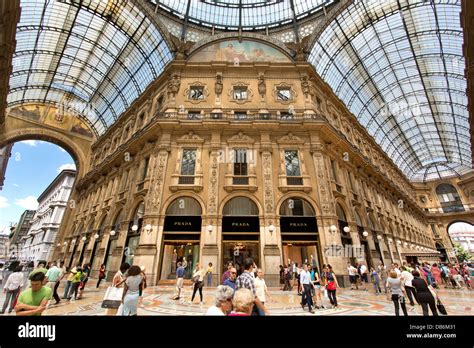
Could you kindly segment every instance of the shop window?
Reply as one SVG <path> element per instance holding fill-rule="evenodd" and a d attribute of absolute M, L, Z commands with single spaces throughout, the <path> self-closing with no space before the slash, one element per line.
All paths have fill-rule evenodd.
<path fill-rule="evenodd" d="M 449 184 L 441 184 L 436 188 L 436 192 L 442 208 L 444 213 L 458 212 L 462 212 L 465 210 L 460 197 L 456 189 L 453 185 Z"/>
<path fill-rule="evenodd" d="M 246 176 L 248 175 L 247 154 L 247 150 L 245 149 L 235 149 L 234 152 L 234 175 L 239 176 Z"/>

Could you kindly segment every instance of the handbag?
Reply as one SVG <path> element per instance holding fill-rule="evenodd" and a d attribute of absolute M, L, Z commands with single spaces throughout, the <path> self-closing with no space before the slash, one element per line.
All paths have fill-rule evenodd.
<path fill-rule="evenodd" d="M 438 297 L 437 302 L 437 304 L 436 305 L 439 312 L 444 315 L 448 315 L 445 307 L 442 303 Z"/>
<path fill-rule="evenodd" d="M 104 308 L 109 308 L 118 309 L 122 303 L 122 299 L 124 290 L 124 288 L 119 288 L 111 286 L 109 287 L 108 287 L 103 300 L 101 307 Z"/>
<path fill-rule="evenodd" d="M 196 284 L 199 282 L 199 278 L 200 278 L 199 274 L 197 275 L 195 275 L 192 279 L 193 283 L 197 283 Z"/>

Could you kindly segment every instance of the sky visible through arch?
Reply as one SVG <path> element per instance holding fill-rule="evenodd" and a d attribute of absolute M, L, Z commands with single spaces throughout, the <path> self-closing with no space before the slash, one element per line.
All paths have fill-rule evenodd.
<path fill-rule="evenodd" d="M 0 192 L 0 234 L 10 234 L 9 227 L 11 223 L 17 223 L 21 215 L 26 209 L 37 209 L 37 197 L 43 192 L 59 173 L 63 169 L 75 169 L 74 161 L 68 153 L 60 147 L 54 144 L 46 142 L 33 140 L 28 140 L 15 143 L 12 149 L 12 153 L 7 167 L 3 189 Z"/>

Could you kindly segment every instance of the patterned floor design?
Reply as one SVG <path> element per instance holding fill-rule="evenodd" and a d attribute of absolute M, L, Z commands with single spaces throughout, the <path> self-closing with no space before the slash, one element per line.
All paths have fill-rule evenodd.
<path fill-rule="evenodd" d="M 337 294 L 339 309 L 326 309 L 316 310 L 316 314 L 310 314 L 307 310 L 303 311 L 299 304 L 301 297 L 297 295 L 296 291 L 291 292 L 285 292 L 273 287 L 270 291 L 271 296 L 267 300 L 266 305 L 271 315 L 289 316 L 294 315 L 314 315 L 318 316 L 333 315 L 367 316 L 394 315 L 393 303 L 387 300 L 385 295 L 376 296 L 372 291 L 367 292 L 362 290 L 338 289 Z M 214 288 L 203 288 L 204 303 L 200 306 L 198 294 L 193 303 L 190 302 L 192 291 L 190 285 L 184 288 L 184 300 L 177 301 L 171 300 L 175 289 L 171 286 L 160 286 L 146 289 L 143 296 L 143 305 L 139 308 L 138 315 L 204 315 L 206 311 L 213 304 L 214 294 Z M 105 315 L 105 310 L 100 307 L 107 286 L 101 285 L 99 290 L 87 286 L 82 299 L 70 302 L 63 300 L 59 305 L 51 305 L 42 315 Z M 439 295 L 447 309 L 449 315 L 469 316 L 474 315 L 474 290 L 463 290 L 443 289 L 439 291 Z M 422 314 L 421 307 L 417 305 L 413 311 L 409 311 L 409 316 Z M 0 296 L 0 303 L 3 304 L 4 296 L 3 291 Z M 330 305 L 326 297 L 324 301 L 325 305 Z"/>

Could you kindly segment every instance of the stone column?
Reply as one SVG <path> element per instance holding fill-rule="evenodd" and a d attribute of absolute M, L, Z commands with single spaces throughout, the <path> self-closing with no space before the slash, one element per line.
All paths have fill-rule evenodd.
<path fill-rule="evenodd" d="M 162 207 L 163 191 L 170 148 L 169 145 L 169 134 L 162 136 L 166 141 L 157 146 L 150 160 L 152 170 L 150 174 L 151 181 L 145 200 L 145 210 L 139 244 L 135 252 L 134 263 L 146 268 L 145 273 L 150 284 L 155 284 L 159 281 L 158 268 L 161 256 L 158 242 L 159 238 L 159 232 L 162 232 L 159 227 L 161 205 Z M 150 230 L 144 229 L 148 225 L 152 226 Z"/>
<path fill-rule="evenodd" d="M 278 244 L 281 238 L 279 225 L 276 221 L 274 200 L 273 181 L 272 151 L 270 137 L 270 133 L 262 133 L 261 137 L 262 147 L 260 150 L 262 160 L 261 163 L 262 167 L 264 215 L 262 220 L 263 224 L 260 229 L 260 238 L 262 246 L 263 254 L 262 266 L 269 286 L 278 286 L 279 282 L 279 266 L 281 263 L 281 251 Z M 269 226 L 271 225 L 275 226 L 274 231 L 270 233 Z"/>
<path fill-rule="evenodd" d="M 213 274 L 212 285 L 215 286 L 220 283 L 219 278 L 221 268 L 219 254 L 220 247 L 218 244 L 218 237 L 219 231 L 218 222 L 218 212 L 217 208 L 219 187 L 219 160 L 221 148 L 220 147 L 220 133 L 212 133 L 211 147 L 209 149 L 209 169 L 208 196 L 205 219 L 203 217 L 203 225 L 200 242 L 201 242 L 201 248 L 200 263 L 206 267 L 211 261 L 214 270 Z M 207 226 L 212 225 L 212 231 L 208 231 Z"/>

